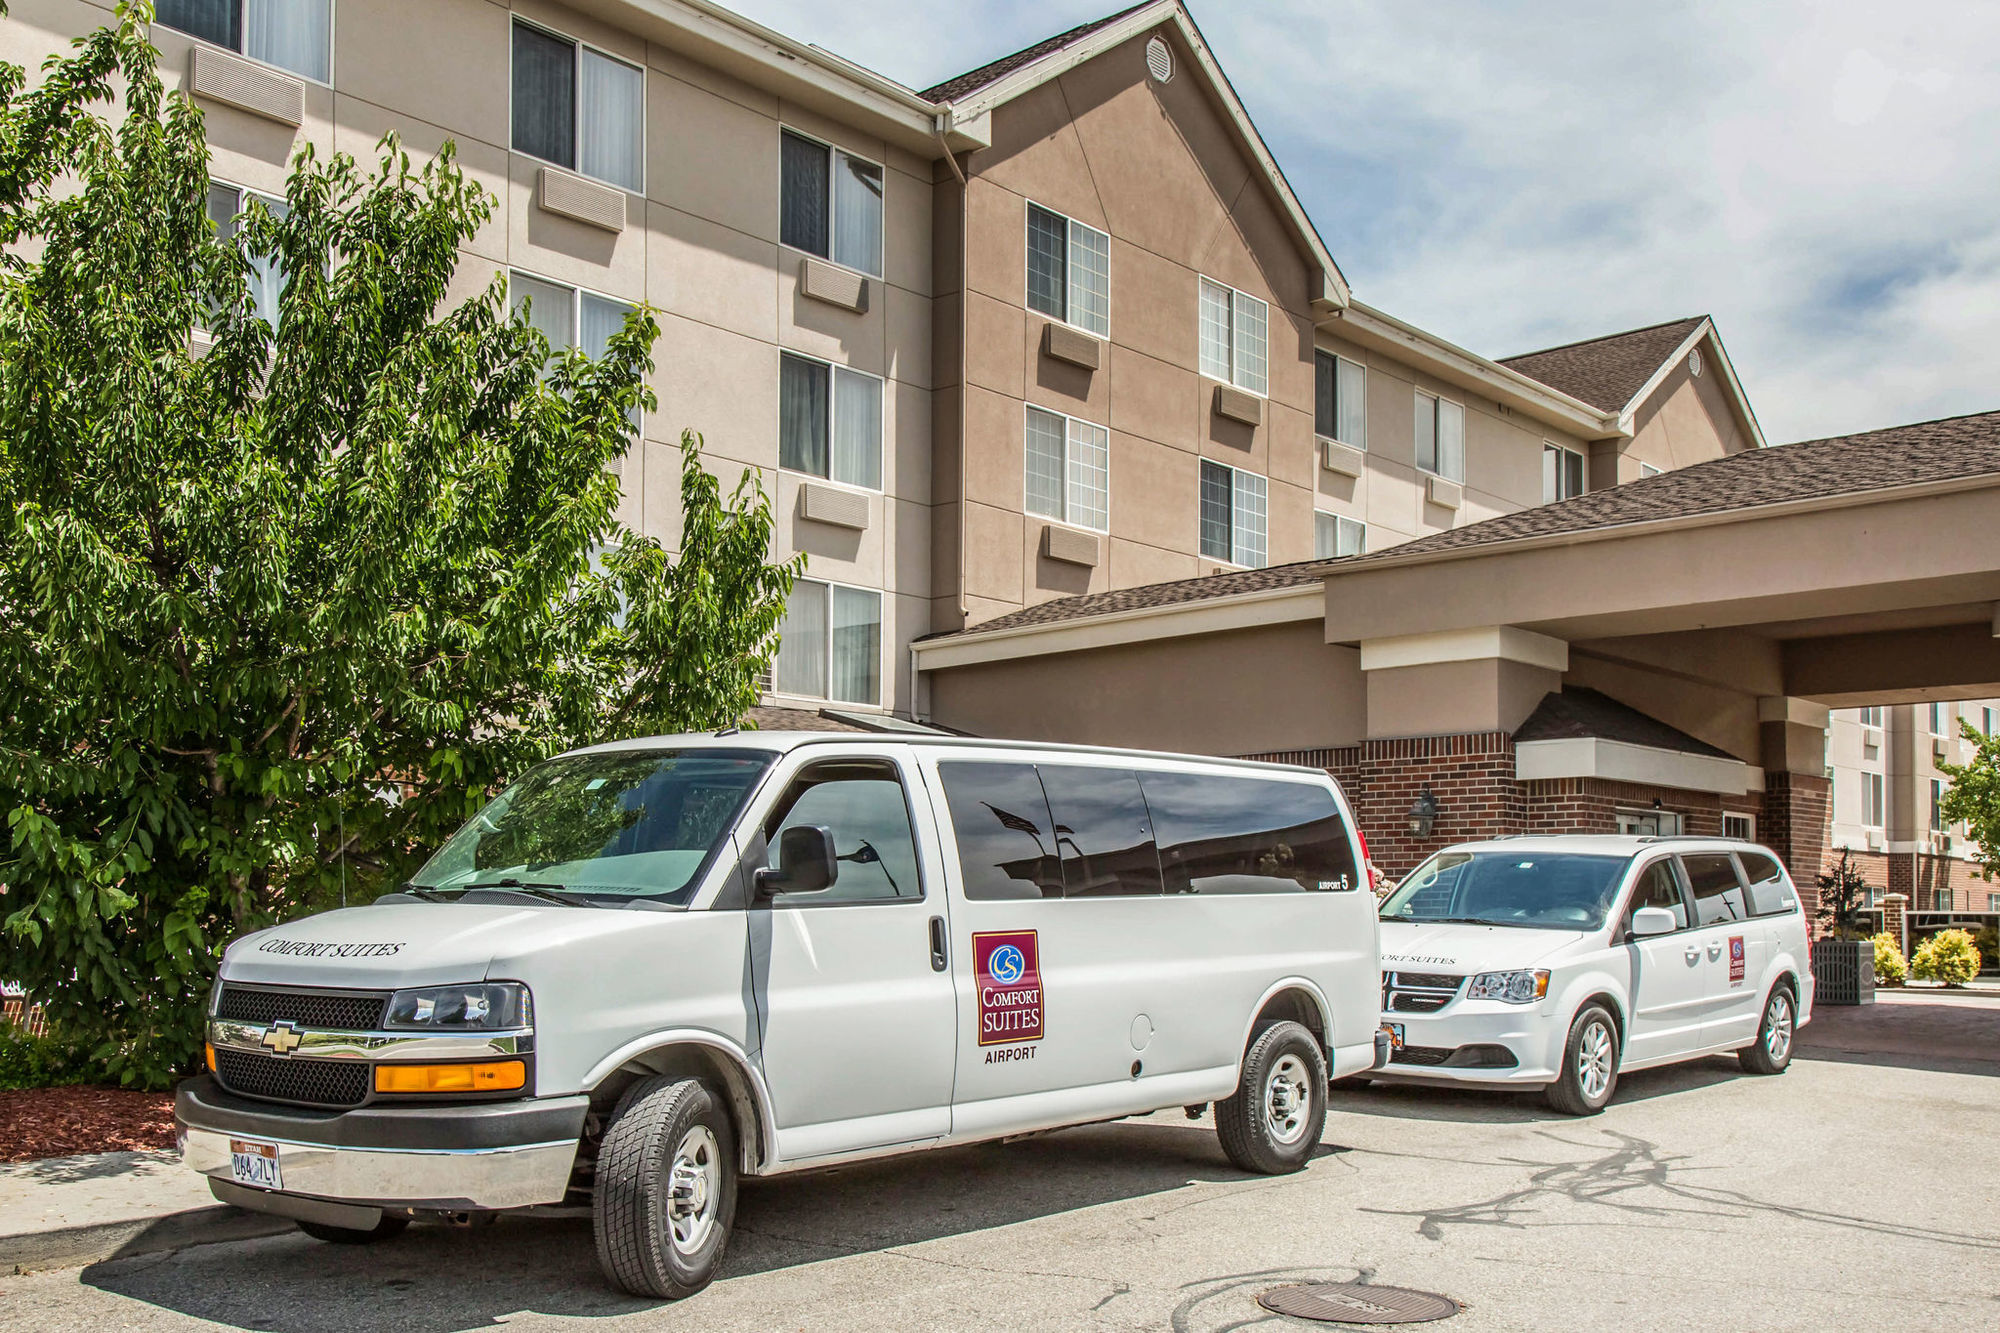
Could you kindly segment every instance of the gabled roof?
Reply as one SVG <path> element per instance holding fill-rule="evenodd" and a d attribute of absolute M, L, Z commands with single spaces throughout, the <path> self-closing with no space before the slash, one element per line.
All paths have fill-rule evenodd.
<path fill-rule="evenodd" d="M 1708 322 L 1707 316 L 1697 316 L 1500 359 L 1499 363 L 1606 412 L 1621 413 L 1696 331 Z"/>
<path fill-rule="evenodd" d="M 1530 716 L 1513 732 L 1514 742 L 1595 738 L 1658 749 L 1732 760 L 1732 755 L 1595 690 L 1576 686 L 1548 693 Z"/>
<path fill-rule="evenodd" d="M 1063 597 L 1041 602 L 966 628 L 927 636 L 931 639 L 981 633 L 1168 606 L 1183 603 L 1316 584 L 1323 580 L 1328 561 L 1314 560 L 1241 570 L 1096 593 Z"/>
<path fill-rule="evenodd" d="M 997 81 L 1006 76 L 1118 22 L 1133 13 L 1153 6 L 1156 0 L 1143 0 L 1138 4 L 1100 19 L 1085 23 L 919 92 L 919 96 L 935 103 L 955 102 Z"/>

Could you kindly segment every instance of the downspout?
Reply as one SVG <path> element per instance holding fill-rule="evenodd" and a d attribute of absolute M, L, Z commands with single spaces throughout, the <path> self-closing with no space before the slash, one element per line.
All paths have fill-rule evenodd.
<path fill-rule="evenodd" d="M 953 114 L 949 103 L 933 119 L 934 134 L 943 155 L 960 189 L 957 281 L 959 286 L 957 344 L 960 362 L 956 368 L 960 404 L 956 414 L 959 456 L 956 469 L 959 480 L 957 499 L 957 584 L 961 629 L 969 612 L 964 600 L 967 575 L 967 460 L 965 454 L 968 347 L 967 343 L 969 290 L 966 278 L 969 264 L 967 249 L 969 193 L 966 176 L 950 146 L 947 137 Z M 917 648 L 910 645 L 912 718 L 928 722 L 930 712 L 917 708 L 921 695 Z"/>

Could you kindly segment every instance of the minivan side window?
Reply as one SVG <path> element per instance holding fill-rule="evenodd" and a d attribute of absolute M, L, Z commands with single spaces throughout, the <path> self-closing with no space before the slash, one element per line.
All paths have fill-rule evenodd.
<path fill-rule="evenodd" d="M 1633 890 L 1631 901 L 1617 939 L 1622 939 L 1631 932 L 1633 914 L 1641 908 L 1654 907 L 1666 909 L 1674 914 L 1676 930 L 1685 930 L 1689 924 L 1688 908 L 1675 875 L 1671 860 L 1664 858 L 1651 863 L 1642 870 Z"/>
<path fill-rule="evenodd" d="M 1785 883 L 1782 870 L 1775 858 L 1759 852 L 1738 852 L 1737 858 L 1747 884 L 1750 904 L 1755 915 L 1762 916 L 1782 914 L 1795 910 L 1797 901 Z"/>
<path fill-rule="evenodd" d="M 1138 776 L 1127 770 L 1053 764 L 1037 765 L 1054 819 L 1054 829 L 1066 897 L 1161 895 L 1161 869 L 1151 824 Z"/>
<path fill-rule="evenodd" d="M 777 901 L 784 906 L 890 900 L 918 900 L 924 896 L 905 793 L 895 765 L 884 759 L 841 759 L 812 764 L 797 775 L 766 821 L 766 838 L 774 853 L 786 828 L 821 824 L 831 831 L 839 864 L 834 884 L 822 892 Z"/>
<path fill-rule="evenodd" d="M 1695 900 L 1696 924 L 1704 926 L 1721 922 L 1743 920 L 1749 917 L 1742 886 L 1732 858 L 1727 854 L 1684 855 L 1681 859 Z"/>
<path fill-rule="evenodd" d="M 1003 900 L 1063 896 L 1063 878 L 1057 855 L 1057 833 L 1040 777 L 1033 764 L 953 761 L 940 763 L 938 767 L 956 839 L 961 873 L 967 898 L 974 900 Z"/>
<path fill-rule="evenodd" d="M 1168 893 L 1232 894 L 1311 891 L 1360 885 L 1346 826 L 1332 793 L 1322 786 L 1298 782 L 1147 771 L 1139 776 L 1152 817 Z"/>

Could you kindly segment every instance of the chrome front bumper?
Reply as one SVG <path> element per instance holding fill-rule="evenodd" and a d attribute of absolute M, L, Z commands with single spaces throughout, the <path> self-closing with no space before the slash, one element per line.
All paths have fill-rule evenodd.
<path fill-rule="evenodd" d="M 185 1163 L 214 1182 L 231 1183 L 231 1139 L 249 1139 L 276 1144 L 283 1194 L 234 1186 L 216 1194 L 240 1206 L 258 1208 L 260 1196 L 270 1199 L 269 1211 L 297 1215 L 285 1202 L 289 1195 L 381 1207 L 458 1211 L 499 1209 L 560 1202 L 566 1193 L 589 1100 L 583 1096 L 437 1107 L 372 1106 L 345 1112 L 320 1112 L 268 1104 L 232 1096 L 205 1076 L 182 1083 L 176 1094 L 176 1117 Z"/>

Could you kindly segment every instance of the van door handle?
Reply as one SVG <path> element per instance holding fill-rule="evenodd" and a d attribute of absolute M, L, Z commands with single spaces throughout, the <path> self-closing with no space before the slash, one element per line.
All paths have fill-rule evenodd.
<path fill-rule="evenodd" d="M 933 916 L 929 921 L 931 964 L 934 971 L 943 972 L 948 968 L 948 952 L 945 919 L 940 916 Z"/>
<path fill-rule="evenodd" d="M 1686 951 L 1685 956 L 1686 960 L 1691 964 L 1699 962 L 1700 958 L 1700 951 L 1691 945 Z"/>

